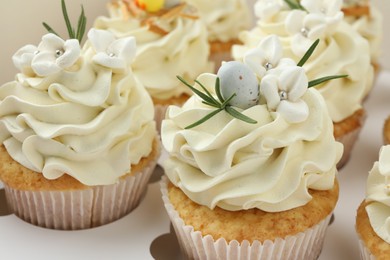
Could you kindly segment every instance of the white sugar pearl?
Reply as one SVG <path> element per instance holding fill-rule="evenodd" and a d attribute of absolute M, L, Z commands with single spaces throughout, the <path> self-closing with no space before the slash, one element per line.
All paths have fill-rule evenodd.
<path fill-rule="evenodd" d="M 257 104 L 259 99 L 259 84 L 257 79 L 255 75 L 249 68 L 249 67 L 242 63 L 237 61 L 224 62 L 218 71 L 217 75 L 220 79 L 220 83 L 221 93 L 224 99 L 227 99 L 236 92 L 236 96 L 229 102 L 230 105 L 244 109 L 251 107 Z"/>

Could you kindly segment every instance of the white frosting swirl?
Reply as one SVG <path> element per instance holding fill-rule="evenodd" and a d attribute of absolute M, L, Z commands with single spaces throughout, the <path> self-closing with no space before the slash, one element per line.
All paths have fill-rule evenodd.
<path fill-rule="evenodd" d="M 381 46 L 383 38 L 383 17 L 380 11 L 376 7 L 371 4 L 370 7 L 370 15 L 356 16 L 345 16 L 345 20 L 350 24 L 351 24 L 353 28 L 369 42 L 371 59 L 373 62 L 377 62 L 381 54 Z"/>
<path fill-rule="evenodd" d="M 301 59 L 303 54 L 316 38 L 322 39 L 316 50 L 304 66 L 309 80 L 313 80 L 321 77 L 333 75 L 348 74 L 349 78 L 345 79 L 329 81 L 316 87 L 324 97 L 333 122 L 339 122 L 350 116 L 356 111 L 361 108 L 361 104 L 363 99 L 372 87 L 373 79 L 373 69 L 370 64 L 369 49 L 367 41 L 362 37 L 348 24 L 344 21 L 340 20 L 337 12 L 330 10 L 330 18 L 310 14 L 306 15 L 301 11 L 295 10 L 287 10 L 282 5 L 275 14 L 267 19 L 260 19 L 255 28 L 250 31 L 241 32 L 240 39 L 244 44 L 234 46 L 232 51 L 234 59 L 238 60 L 242 60 L 244 55 L 248 50 L 256 47 L 262 39 L 269 35 L 275 34 L 278 35 L 282 43 L 284 51 L 284 55 L 291 58 L 297 62 Z M 313 36 L 310 34 L 310 30 L 304 32 L 299 29 L 299 25 L 305 25 L 305 24 L 314 26 Z M 291 19 L 296 15 L 303 19 Z M 277 0 L 270 1 L 278 4 Z M 312 27 L 307 28 L 303 27 L 300 29 L 309 29 Z M 307 39 L 303 34 L 307 35 Z"/>
<path fill-rule="evenodd" d="M 269 111 L 266 104 L 253 106 L 241 112 L 258 122 L 251 124 L 233 118 L 223 111 L 204 123 L 192 129 L 183 129 L 187 126 L 211 112 L 213 108 L 203 104 L 197 96 L 191 97 L 182 107 L 170 106 L 162 125 L 162 143 L 170 155 L 165 164 L 165 172 L 172 183 L 177 186 L 194 202 L 213 208 L 217 206 L 227 210 L 237 210 L 255 208 L 271 212 L 283 211 L 304 205 L 312 198 L 307 189 L 327 190 L 333 187 L 336 170 L 335 166 L 342 153 L 342 145 L 334 140 L 332 123 L 326 110 L 323 98 L 315 89 L 309 89 L 302 97 L 310 112 L 306 120 L 299 123 L 288 123 L 280 113 Z M 202 74 L 198 79 L 212 94 L 216 76 L 211 74 Z"/>
<path fill-rule="evenodd" d="M 200 19 L 193 19 L 180 16 L 175 16 L 171 19 L 167 19 L 156 16 L 151 18 L 168 33 L 164 35 L 151 31 L 148 25 L 142 22 L 147 14 L 140 10 L 139 16 L 135 16 L 128 12 L 121 12 L 127 8 L 121 0 L 115 4 L 109 4 L 109 9 L 110 17 L 98 17 L 95 22 L 94 27 L 112 32 L 116 37 L 120 38 L 130 36 L 135 36 L 137 44 L 137 50 L 135 59 L 131 66 L 135 76 L 139 79 L 153 98 L 166 99 L 179 96 L 184 93 L 190 94 L 187 88 L 180 83 L 175 76 L 179 75 L 191 81 L 202 72 L 212 71 L 212 64 L 208 62 L 209 48 L 207 37 L 207 31 L 205 26 Z"/>
<path fill-rule="evenodd" d="M 233 39 L 236 39 L 241 31 L 249 28 L 251 21 L 251 15 L 246 0 L 212 0 L 214 1 L 206 0 L 184 0 L 198 9 L 201 17 L 207 26 L 210 41 L 219 41 L 226 42 Z"/>
<path fill-rule="evenodd" d="M 99 55 L 88 41 L 82 50 L 76 62 L 70 67 L 54 73 L 46 77 L 41 77 L 34 73 L 34 67 L 30 68 L 23 61 L 22 72 L 27 70 L 30 74 L 19 73 L 16 80 L 1 86 L 0 91 L 0 141 L 5 147 L 12 158 L 24 166 L 36 172 L 40 172 L 48 179 L 56 179 L 64 174 L 68 174 L 86 185 L 106 185 L 114 183 L 122 176 L 131 171 L 131 164 L 137 164 L 141 158 L 149 155 L 152 149 L 152 143 L 156 135 L 155 124 L 153 120 L 154 112 L 152 101 L 143 87 L 128 70 L 128 64 L 121 69 L 122 73 L 115 73 L 112 67 L 117 68 L 116 60 L 106 62 L 105 67 L 94 61 Z M 130 51 L 130 55 L 135 52 L 133 39 L 120 46 Z M 34 49 L 23 47 L 22 51 Z M 17 61 L 20 52 L 14 57 Z M 22 60 L 35 60 L 30 57 Z M 115 52 L 120 49 L 114 48 Z"/>
<path fill-rule="evenodd" d="M 379 156 L 379 161 L 375 163 L 372 169 L 369 173 L 367 181 L 366 196 L 367 196 L 366 201 L 371 203 L 365 207 L 372 227 L 375 233 L 381 238 L 388 243 L 390 243 L 390 145 L 386 145 L 381 148 Z"/>

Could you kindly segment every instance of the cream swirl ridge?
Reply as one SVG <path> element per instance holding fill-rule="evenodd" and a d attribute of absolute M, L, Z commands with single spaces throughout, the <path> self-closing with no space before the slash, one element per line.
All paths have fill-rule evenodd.
<path fill-rule="evenodd" d="M 153 120 L 154 111 L 151 99 L 140 83 L 134 78 L 132 73 L 128 71 L 128 65 L 122 68 L 120 73 L 109 66 L 118 67 L 106 59 L 103 66 L 93 61 L 97 54 L 91 43 L 87 42 L 82 50 L 79 58 L 73 65 L 60 71 L 57 70 L 44 78 L 32 73 L 33 69 L 27 69 L 28 75 L 21 73 L 17 76 L 17 80 L 7 83 L 0 88 L 0 140 L 14 160 L 33 171 L 40 172 L 48 179 L 56 179 L 64 174 L 68 174 L 86 185 L 105 185 L 114 183 L 122 176 L 130 172 L 132 164 L 137 164 L 143 157 L 148 156 L 152 149 L 152 143 L 156 135 L 155 124 Z M 136 52 L 132 41 L 123 44 L 133 46 L 131 51 Z"/>
<path fill-rule="evenodd" d="M 381 238 L 388 243 L 390 243 L 390 162 L 389 164 L 390 156 L 390 146 L 388 145 L 382 147 L 380 151 L 379 157 L 379 161 L 375 163 L 372 169 L 369 173 L 367 181 L 366 196 L 367 194 L 366 200 L 368 204 L 366 208 L 370 223 L 375 233 Z"/>
<path fill-rule="evenodd" d="M 197 77 L 202 72 L 212 71 L 212 64 L 208 61 L 209 51 L 206 26 L 199 19 L 195 17 L 196 13 L 191 13 L 191 18 L 178 15 L 167 18 L 162 16 L 154 16 L 142 10 L 136 15 L 130 12 L 120 10 L 127 10 L 125 1 L 118 1 L 108 5 L 110 17 L 98 17 L 94 24 L 95 28 L 107 30 L 113 33 L 119 38 L 130 36 L 135 36 L 137 44 L 137 50 L 135 59 L 132 65 L 132 69 L 135 75 L 142 83 L 153 98 L 162 99 L 167 99 L 185 94 L 191 93 L 175 79 L 178 74 L 187 79 L 192 79 Z M 193 12 L 189 7 L 185 7 L 190 11 Z"/>
<path fill-rule="evenodd" d="M 256 105 L 241 112 L 258 122 L 254 124 L 249 124 L 231 117 L 225 113 L 215 114 L 215 119 L 207 121 L 193 129 L 184 129 L 191 121 L 201 118 L 210 112 L 210 108 L 202 103 L 197 97 L 191 97 L 181 108 L 172 106 L 168 109 L 167 116 L 162 125 L 162 137 L 163 145 L 170 155 L 165 165 L 166 174 L 172 183 L 180 188 L 190 199 L 199 204 L 213 208 L 217 206 L 227 210 L 238 210 L 256 208 L 266 211 L 273 212 L 286 210 L 306 204 L 311 198 L 309 189 L 327 190 L 333 187 L 336 170 L 335 166 L 342 153 L 342 145 L 334 141 L 332 123 L 327 112 L 322 98 L 316 90 L 310 89 L 301 97 L 308 106 L 310 112 L 305 121 L 298 123 L 289 123 L 278 112 L 270 112 L 266 105 Z M 210 74 L 202 74 L 198 79 L 205 86 L 213 86 L 217 76 Z M 325 156 L 323 150 L 329 151 Z"/>

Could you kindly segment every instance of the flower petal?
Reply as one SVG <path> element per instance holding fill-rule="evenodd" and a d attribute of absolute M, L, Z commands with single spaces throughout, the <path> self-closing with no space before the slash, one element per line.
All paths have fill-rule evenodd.
<path fill-rule="evenodd" d="M 34 73 L 31 67 L 32 59 L 34 58 L 35 54 L 35 53 L 38 49 L 36 46 L 32 45 L 26 45 L 20 49 L 12 56 L 12 60 L 16 68 L 17 68 L 24 74 L 33 76 Z"/>
<path fill-rule="evenodd" d="M 264 50 L 266 60 L 272 64 L 273 66 L 277 66 L 278 62 L 282 58 L 283 54 L 283 48 L 278 36 L 274 35 L 272 35 L 267 37 L 260 43 L 259 47 Z"/>
<path fill-rule="evenodd" d="M 32 61 L 32 68 L 37 75 L 42 76 L 48 76 L 52 74 L 56 73 L 62 70 L 56 63 L 54 54 L 50 51 L 44 51 L 46 52 L 41 52 L 34 57 Z"/>
<path fill-rule="evenodd" d="M 50 33 L 45 35 L 44 35 L 41 42 L 38 46 L 39 51 L 50 51 L 54 53 L 55 53 L 56 50 L 62 50 L 65 42 L 63 39 L 54 34 Z"/>
<path fill-rule="evenodd" d="M 283 70 L 279 78 L 279 85 L 280 89 L 286 91 L 288 94 L 288 100 L 294 102 L 295 102 L 303 96 L 306 91 L 308 87 L 308 80 L 305 71 L 302 67 L 294 66 L 296 67 L 288 67 Z"/>
<path fill-rule="evenodd" d="M 79 41 L 75 39 L 70 39 L 65 42 L 63 47 L 64 51 L 64 53 L 59 57 L 58 57 L 56 61 L 58 66 L 62 68 L 66 68 L 70 67 L 77 61 L 80 56 L 80 52 L 81 52 L 80 48 Z"/>
<path fill-rule="evenodd" d="M 282 100 L 277 108 L 277 112 L 281 114 L 286 121 L 290 123 L 299 123 L 305 121 L 308 117 L 309 113 L 309 110 L 307 105 L 303 100 L 299 100 L 296 102 L 291 102 L 287 100 Z"/>
<path fill-rule="evenodd" d="M 285 23 L 286 30 L 288 34 L 293 35 L 301 32 L 299 31 L 304 27 L 303 24 L 304 18 L 307 14 L 307 13 L 301 10 L 291 10 L 293 11 L 289 12 L 286 18 Z"/>
<path fill-rule="evenodd" d="M 105 30 L 99 30 L 93 28 L 89 30 L 88 34 L 88 38 L 96 52 L 105 52 L 113 41 L 116 39 L 113 33 L 110 32 Z"/>
<path fill-rule="evenodd" d="M 114 70 L 118 70 L 120 72 L 127 69 L 127 64 L 124 59 L 115 57 L 111 57 L 107 54 L 104 52 L 98 52 L 93 58 L 93 60 L 95 63 L 104 67 L 110 68 Z"/>
<path fill-rule="evenodd" d="M 270 110 L 275 110 L 279 104 L 280 102 L 280 97 L 278 91 L 279 90 L 278 85 L 278 79 L 276 75 L 270 74 L 268 74 L 261 80 L 260 85 L 260 92 L 265 99 L 266 99 L 267 105 Z"/>
<path fill-rule="evenodd" d="M 251 49 L 245 53 L 243 60 L 244 63 L 260 78 L 264 76 L 266 72 L 266 70 L 263 65 L 265 60 L 265 55 L 262 49 L 258 47 Z"/>
<path fill-rule="evenodd" d="M 126 63 L 131 63 L 131 61 L 135 58 L 136 52 L 136 41 L 134 37 L 125 37 L 127 38 L 123 38 L 116 40 L 109 46 L 108 51 L 109 53 L 113 52 L 116 56 L 116 57 L 124 59 Z"/>

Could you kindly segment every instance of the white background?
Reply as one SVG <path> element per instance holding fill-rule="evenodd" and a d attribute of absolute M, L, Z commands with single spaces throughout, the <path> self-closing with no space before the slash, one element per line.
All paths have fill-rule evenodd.
<path fill-rule="evenodd" d="M 90 230 L 66 232 L 43 229 L 25 223 L 12 215 L 0 217 L 0 259 L 152 259 L 149 250 L 151 243 L 159 236 L 169 231 L 169 223 L 160 198 L 158 183 L 152 183 L 149 187 L 145 198 L 139 207 L 126 217 L 108 225 Z M 382 129 L 384 119 L 390 115 L 390 91 L 389 87 L 390 73 L 385 71 L 381 73 L 373 92 L 366 103 L 368 117 L 358 142 L 355 147 L 350 162 L 339 172 L 340 190 L 340 197 L 335 213 L 335 222 L 329 227 L 323 251 L 319 260 L 358 259 L 358 253 L 357 238 L 354 230 L 355 216 L 356 209 L 363 198 L 367 174 L 378 156 L 378 152 L 382 143 Z M 65 36 L 65 29 L 60 10 L 59 1 L 45 0 L 23 1 L 19 0 L 7 1 L 1 0 L 0 18 L 1 52 L 0 84 L 13 79 L 16 72 L 11 61 L 12 54 L 22 46 L 29 43 L 38 45 L 41 35 L 46 32 L 40 23 L 44 20 Z M 109 0 L 95 0 L 91 1 L 67 0 L 69 12 L 72 20 L 76 20 L 79 13 L 79 4 L 83 3 L 90 24 L 98 14 L 105 14 L 105 3 Z M 174 243 L 164 244 L 159 239 L 156 247 L 161 259 L 174 259 L 177 254 L 177 247 Z M 389 24 L 390 8 L 390 0 L 372 0 L 385 14 L 385 24 Z M 381 64 L 390 71 L 390 54 L 388 49 L 384 49 Z M 390 36 L 385 26 L 385 40 L 384 46 L 389 46 Z"/>

